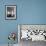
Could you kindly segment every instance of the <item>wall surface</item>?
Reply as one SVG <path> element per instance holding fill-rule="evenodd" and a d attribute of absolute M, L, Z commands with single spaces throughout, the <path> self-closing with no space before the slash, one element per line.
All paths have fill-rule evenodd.
<path fill-rule="evenodd" d="M 4 1 L 0 0 L 0 44 L 7 44 L 8 43 L 8 39 L 7 38 L 9 33 L 12 32 L 16 32 L 17 35 L 18 30 L 17 26 L 19 25 L 17 24 L 46 24 L 46 0 L 2 0 Z M 5 5 L 16 5 L 17 7 L 17 19 L 15 20 L 5 20 Z M 16 44 L 18 42 L 16 38 Z"/>

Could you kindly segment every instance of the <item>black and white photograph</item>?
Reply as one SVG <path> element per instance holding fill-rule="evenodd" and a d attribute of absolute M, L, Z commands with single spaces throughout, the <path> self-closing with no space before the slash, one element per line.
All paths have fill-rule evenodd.
<path fill-rule="evenodd" d="M 20 46 L 29 46 L 33 45 L 34 46 L 34 44 L 36 45 L 40 45 L 38 46 L 43 45 L 44 41 L 46 44 L 46 25 L 37 25 L 31 24 L 33 25 L 29 24 L 19 24 L 18 27 L 18 40 L 20 44 Z"/>
<path fill-rule="evenodd" d="M 16 18 L 16 5 L 6 5 L 5 8 L 6 12 L 5 10 L 5 19 L 8 20 L 6 19 L 11 20 L 17 19 Z"/>

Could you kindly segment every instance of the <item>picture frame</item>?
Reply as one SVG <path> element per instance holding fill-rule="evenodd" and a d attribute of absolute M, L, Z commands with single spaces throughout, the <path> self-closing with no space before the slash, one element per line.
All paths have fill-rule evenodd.
<path fill-rule="evenodd" d="M 31 41 L 46 41 L 46 24 L 18 24 L 18 41 L 20 43 L 23 40 L 24 41 L 24 40 L 31 40 Z M 30 35 L 28 34 L 28 36 L 29 38 L 25 39 L 23 38 L 21 39 L 22 36 L 22 33 L 21 32 L 22 30 L 25 30 L 26 31 L 28 30 L 28 33 L 30 33 Z M 37 36 L 37 38 L 34 36 L 33 35 L 36 35 Z M 31 34 L 31 32 L 34 32 L 34 33 Z M 29 36 L 31 36 L 32 38 L 29 37 Z M 36 32 L 34 32 L 35 30 Z M 38 36 L 38 35 L 40 35 Z M 24 36 L 25 36 L 25 35 Z M 33 37 L 32 36 L 33 36 Z M 35 38 L 34 37 L 35 37 Z M 39 37 L 39 38 L 38 38 Z M 33 38 L 34 38 L 34 39 Z M 35 38 L 36 38 L 36 39 Z"/>
<path fill-rule="evenodd" d="M 16 20 L 16 5 L 5 5 L 5 20 Z"/>

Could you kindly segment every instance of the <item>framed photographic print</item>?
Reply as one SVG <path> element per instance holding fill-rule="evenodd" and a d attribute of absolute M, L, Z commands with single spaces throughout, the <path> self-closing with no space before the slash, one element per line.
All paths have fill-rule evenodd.
<path fill-rule="evenodd" d="M 8 20 L 15 20 L 16 18 L 16 5 L 5 5 L 5 19 Z"/>

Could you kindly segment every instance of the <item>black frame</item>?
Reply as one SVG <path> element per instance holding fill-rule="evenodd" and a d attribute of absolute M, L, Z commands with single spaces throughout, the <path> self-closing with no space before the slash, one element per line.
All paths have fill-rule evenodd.
<path fill-rule="evenodd" d="M 18 6 L 14 5 L 5 5 L 5 20 L 16 20 L 17 18 L 17 8 L 16 7 Z M 15 7 L 16 12 L 15 13 L 15 18 L 10 18 L 12 19 L 6 18 L 7 17 L 6 13 L 7 9 L 7 7 L 11 7 L 9 6 L 14 7 Z"/>

